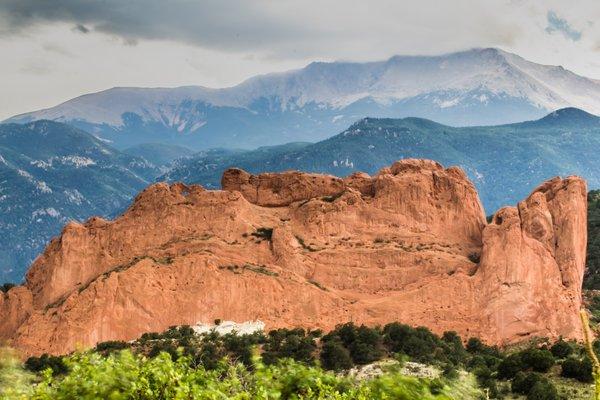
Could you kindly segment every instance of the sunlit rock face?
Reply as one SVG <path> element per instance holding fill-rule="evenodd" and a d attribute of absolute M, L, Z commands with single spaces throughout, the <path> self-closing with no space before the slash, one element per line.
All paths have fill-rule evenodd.
<path fill-rule="evenodd" d="M 124 214 L 111 222 L 94 217 L 84 224 L 69 223 L 30 267 L 25 285 L 17 287 L 0 297 L 0 338 L 28 354 L 63 353 L 105 340 L 131 340 L 148 331 L 160 331 L 172 325 L 210 323 L 216 319 L 236 321 L 264 321 L 266 329 L 298 326 L 327 329 L 348 321 L 373 325 L 396 321 L 428 327 L 438 333 L 453 329 L 465 338 L 475 335 L 493 344 L 506 344 L 537 336 L 581 339 L 578 321 L 586 241 L 586 183 L 578 177 L 556 178 L 543 184 L 516 207 L 502 208 L 488 225 L 475 188 L 460 168 L 445 168 L 432 160 L 401 160 L 371 176 L 358 173 L 342 179 L 329 176 L 294 172 L 254 175 L 233 168 L 224 173 L 221 191 L 206 190 L 199 186 L 155 184 L 142 191 Z"/>

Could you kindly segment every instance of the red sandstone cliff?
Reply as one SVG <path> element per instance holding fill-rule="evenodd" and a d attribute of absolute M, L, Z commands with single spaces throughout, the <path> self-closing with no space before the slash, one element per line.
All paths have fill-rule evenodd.
<path fill-rule="evenodd" d="M 235 168 L 224 173 L 221 191 L 208 191 L 198 186 L 156 184 L 141 192 L 124 215 L 111 222 L 96 217 L 83 224 L 69 223 L 30 267 L 25 285 L 0 296 L 0 338 L 30 354 L 59 353 L 111 339 L 131 340 L 148 331 L 159 331 L 171 325 L 210 322 L 217 318 L 240 321 L 260 319 L 269 327 L 298 326 L 329 328 L 346 321 L 379 325 L 393 320 L 430 327 L 433 331 L 455 330 L 465 337 L 478 336 L 490 342 L 502 344 L 537 336 L 581 338 L 578 320 L 586 241 L 586 184 L 581 178 L 554 179 L 541 185 L 520 205 L 499 210 L 488 226 L 474 186 L 459 168 L 447 168 L 428 160 L 402 160 L 374 175 L 354 174 L 346 178 L 291 172 L 254 176 Z"/>

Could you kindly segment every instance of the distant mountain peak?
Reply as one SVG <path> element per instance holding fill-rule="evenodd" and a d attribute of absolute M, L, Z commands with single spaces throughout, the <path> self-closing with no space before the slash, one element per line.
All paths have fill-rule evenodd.
<path fill-rule="evenodd" d="M 531 123 L 523 123 L 526 124 L 532 124 L 537 126 L 550 125 L 557 127 L 577 127 L 581 128 L 590 127 L 600 127 L 600 117 L 597 116 L 575 107 L 567 107 L 561 109 L 555 110 L 544 117 L 536 121 L 531 121 Z"/>
<path fill-rule="evenodd" d="M 581 109 L 574 107 L 568 107 L 559 109 L 547 115 L 545 118 L 580 118 L 591 119 L 596 120 L 600 118 L 600 117 L 596 116 Z"/>
<path fill-rule="evenodd" d="M 452 126 L 495 125 L 537 119 L 552 110 L 568 107 L 577 107 L 600 115 L 600 82 L 577 75 L 560 67 L 538 64 L 497 48 L 476 48 L 459 52 L 437 55 L 397 55 L 386 60 L 369 62 L 314 62 L 300 69 L 252 77 L 233 87 L 212 89 L 196 86 L 172 88 L 116 88 L 75 98 L 55 107 L 13 117 L 10 121 L 22 123 L 38 119 L 48 119 L 71 123 L 113 143 L 116 147 L 124 148 L 147 142 L 157 142 L 184 145 L 197 150 L 213 147 L 254 148 L 268 143 L 273 145 L 297 141 L 317 141 L 325 138 L 365 116 L 396 118 L 412 116 L 430 119 Z"/>

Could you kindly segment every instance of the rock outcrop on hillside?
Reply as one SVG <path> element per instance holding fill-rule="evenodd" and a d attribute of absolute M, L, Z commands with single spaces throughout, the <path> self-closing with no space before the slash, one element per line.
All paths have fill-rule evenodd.
<path fill-rule="evenodd" d="M 112 222 L 94 218 L 83 224 L 70 223 L 30 267 L 25 284 L 0 296 L 0 338 L 28 354 L 61 353 L 102 341 L 134 339 L 146 331 L 160 331 L 171 325 L 209 323 L 218 318 L 235 321 L 262 320 L 269 328 L 299 326 L 329 329 L 342 322 L 381 324 L 394 321 L 427 326 L 438 333 L 456 329 L 463 337 L 478 336 L 491 343 L 506 344 L 536 336 L 582 338 L 578 320 L 586 241 L 586 183 L 577 177 L 547 181 L 516 207 L 502 208 L 488 225 L 476 191 L 461 169 L 455 167 L 445 169 L 433 160 L 402 160 L 372 176 L 356 173 L 344 179 L 327 176 L 292 172 L 254 176 L 234 168 L 223 174 L 223 191 L 209 191 L 197 186 L 155 184 L 142 191 L 124 214 Z"/>

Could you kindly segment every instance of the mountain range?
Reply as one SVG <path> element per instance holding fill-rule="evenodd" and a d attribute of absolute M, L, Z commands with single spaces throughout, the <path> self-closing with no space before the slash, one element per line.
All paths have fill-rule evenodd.
<path fill-rule="evenodd" d="M 201 151 L 192 155 L 188 148 L 157 143 L 137 145 L 122 151 L 115 149 L 91 134 L 66 124 L 49 121 L 38 121 L 26 124 L 0 124 L 0 233 L 4 238 L 0 246 L 0 255 L 4 263 L 0 268 L 0 281 L 19 282 L 29 264 L 53 236 L 57 235 L 69 220 L 82 221 L 94 215 L 113 217 L 122 212 L 136 193 L 154 181 L 198 183 L 209 189 L 220 189 L 222 173 L 230 167 L 240 167 L 252 173 L 271 171 L 298 170 L 344 176 L 360 170 L 371 174 L 401 158 L 430 158 L 447 165 L 457 165 L 463 168 L 479 190 L 486 213 L 490 214 L 503 205 L 512 205 L 531 192 L 537 183 L 555 176 L 577 174 L 586 178 L 591 189 L 600 187 L 600 157 L 596 151 L 600 146 L 600 118 L 578 109 L 568 108 L 553 112 L 538 120 L 498 126 L 456 128 L 419 118 L 387 119 L 363 118 L 335 136 L 317 143 L 295 142 L 251 150 L 219 148 Z"/>
<path fill-rule="evenodd" d="M 540 65 L 497 48 L 477 49 L 437 56 L 395 56 L 385 61 L 361 63 L 353 62 L 314 62 L 301 69 L 253 77 L 233 87 L 218 89 L 195 86 L 172 88 L 136 88 L 120 87 L 81 96 L 51 108 L 15 116 L 7 121 L 20 123 L 43 119 L 66 122 L 83 129 L 121 149 L 149 142 L 179 144 L 198 150 L 220 147 L 254 148 L 268 143 L 274 145 L 297 141 L 318 141 L 344 129 L 362 117 L 423 117 L 454 126 L 491 125 L 537 119 L 555 109 L 572 106 L 600 115 L 600 81 L 579 76 L 559 66 Z"/>
<path fill-rule="evenodd" d="M 252 173 L 271 171 L 297 170 L 330 174 L 344 177 L 358 170 L 372 174 L 395 160 L 406 158 L 424 158 L 436 160 L 445 165 L 457 165 L 465 170 L 478 189 L 486 211 L 489 215 L 501 206 L 513 204 L 530 193 L 538 182 L 556 176 L 579 175 L 586 178 L 591 189 L 600 187 L 600 156 L 597 150 L 600 146 L 600 118 L 575 108 L 565 108 L 551 113 L 539 120 L 497 126 L 477 127 L 452 127 L 421 118 L 387 119 L 364 118 L 337 135 L 316 143 L 296 143 L 260 148 L 250 151 L 216 149 L 197 153 L 192 157 L 179 160 L 160 180 L 198 183 L 208 188 L 219 188 L 222 172 L 231 167 L 240 167 Z"/>
<path fill-rule="evenodd" d="M 123 153 L 111 147 L 89 134 L 65 124 L 48 121 L 37 121 L 26 124 L 0 124 L 0 238 L 0 282 L 10 281 L 17 282 L 21 280 L 26 268 L 52 237 L 58 234 L 66 223 L 72 220 L 83 220 L 95 215 L 113 216 L 127 206 L 134 195 L 147 186 L 161 170 L 143 158 Z"/>

